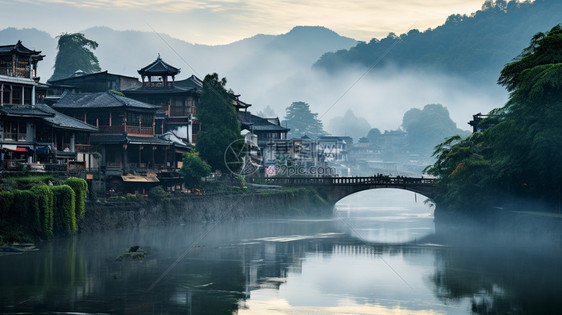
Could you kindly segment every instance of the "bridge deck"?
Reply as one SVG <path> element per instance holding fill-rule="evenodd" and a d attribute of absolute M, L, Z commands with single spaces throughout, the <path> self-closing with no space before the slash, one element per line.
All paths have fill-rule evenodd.
<path fill-rule="evenodd" d="M 434 186 L 436 179 L 432 178 L 423 178 L 405 177 L 397 176 L 399 177 L 381 176 L 373 176 L 371 177 L 273 177 L 264 179 L 266 184 L 270 184 L 294 186 L 317 185 L 329 185 L 333 186 L 338 185 L 356 185 L 360 186 L 365 185 L 398 186 Z"/>

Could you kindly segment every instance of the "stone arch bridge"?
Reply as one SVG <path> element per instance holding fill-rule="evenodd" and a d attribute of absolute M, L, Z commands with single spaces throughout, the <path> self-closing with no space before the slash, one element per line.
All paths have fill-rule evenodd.
<path fill-rule="evenodd" d="M 265 178 L 265 183 L 284 186 L 297 186 L 314 188 L 323 197 L 328 201 L 334 204 L 341 199 L 354 193 L 366 190 L 384 188 L 393 188 L 406 190 L 421 194 L 431 199 L 435 189 L 435 178 L 426 178 L 404 177 L 400 176 L 394 177 L 381 175 L 369 177 L 275 177 Z"/>

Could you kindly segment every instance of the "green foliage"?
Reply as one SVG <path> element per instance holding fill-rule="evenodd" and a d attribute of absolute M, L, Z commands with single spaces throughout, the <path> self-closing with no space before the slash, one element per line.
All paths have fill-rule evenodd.
<path fill-rule="evenodd" d="M 225 152 L 231 143 L 242 138 L 240 132 L 240 124 L 237 117 L 236 111 L 232 103 L 234 96 L 233 92 L 225 90 L 226 81 L 225 77 L 219 81 L 218 74 L 214 73 L 206 76 L 203 82 L 203 88 L 199 104 L 197 108 L 197 119 L 201 122 L 202 130 L 198 133 L 196 147 L 202 158 L 214 169 L 218 169 L 222 171 L 227 171 L 228 169 L 224 159 Z"/>
<path fill-rule="evenodd" d="M 484 128 L 483 132 L 474 134 L 466 139 L 451 138 L 436 147 L 437 162 L 425 171 L 439 177 L 439 193 L 435 198 L 437 203 L 446 207 L 472 210 L 485 205 L 496 205 L 502 202 L 502 197 L 514 196 L 541 201 L 554 207 L 558 205 L 562 189 L 562 139 L 562 98 L 562 49 L 562 29 L 559 25 L 552 28 L 549 32 L 536 34 L 532 39 L 530 45 L 516 58 L 504 68 L 498 81 L 510 91 L 510 99 L 504 107 L 492 111 L 490 117 L 481 123 Z"/>
<path fill-rule="evenodd" d="M 75 210 L 75 194 L 72 188 L 67 185 L 62 185 L 60 186 L 53 186 L 49 188 L 53 191 L 54 203 L 54 220 L 53 229 L 55 233 L 59 233 L 74 234 L 77 230 Z"/>
<path fill-rule="evenodd" d="M 44 235 L 49 237 L 53 235 L 53 204 L 54 200 L 53 193 L 46 184 L 37 184 L 31 188 L 31 193 L 36 197 L 40 216 L 41 232 Z"/>
<path fill-rule="evenodd" d="M 433 29 L 421 30 L 413 29 L 399 36 L 391 34 L 381 39 L 373 39 L 367 43 L 362 42 L 349 49 L 326 54 L 316 63 L 315 67 L 334 72 L 352 66 L 362 66 L 368 68 L 377 62 L 377 69 L 386 65 L 395 65 L 401 67 L 422 67 L 459 75 L 480 82 L 492 82 L 504 65 L 526 45 L 527 39 L 537 32 L 548 28 L 560 21 L 560 12 L 562 12 L 562 1 L 556 0 L 512 1 L 487 1 L 481 10 L 469 15 L 461 15 L 457 14 L 449 16 L 444 24 Z"/>
<path fill-rule="evenodd" d="M 84 218 L 85 214 L 85 201 L 87 197 L 88 186 L 86 181 L 83 179 L 71 177 L 65 181 L 65 184 L 71 187 L 75 193 L 76 211 L 76 217 L 80 220 Z"/>
<path fill-rule="evenodd" d="M 285 119 L 282 124 L 291 129 L 290 130 L 287 137 L 296 138 L 300 138 L 306 135 L 312 138 L 316 138 L 320 136 L 326 135 L 326 133 L 323 129 L 323 122 L 318 118 L 318 114 L 311 112 L 309 104 L 300 101 L 298 102 L 294 102 L 286 108 L 286 114 Z"/>
<path fill-rule="evenodd" d="M 84 34 L 78 33 L 73 33 L 71 34 L 65 33 L 58 36 L 58 51 L 55 62 L 53 76 L 48 80 L 51 81 L 67 78 L 74 74 L 77 70 L 81 70 L 87 73 L 92 73 L 101 71 L 98 60 L 91 50 L 95 50 L 98 46 L 98 43 L 92 40 L 85 38 Z"/>
<path fill-rule="evenodd" d="M 13 193 L 9 191 L 0 191 L 0 221 L 3 222 L 8 218 L 10 214 L 10 210 L 12 206 L 14 198 Z"/>
<path fill-rule="evenodd" d="M 201 183 L 201 178 L 209 175 L 211 171 L 211 167 L 204 161 L 199 157 L 199 153 L 194 149 L 189 152 L 183 154 L 183 165 L 179 172 L 179 173 L 184 179 L 186 186 L 191 187 L 198 187 Z"/>
<path fill-rule="evenodd" d="M 37 200 L 32 192 L 28 190 L 14 190 L 13 193 L 14 197 L 14 201 L 12 207 L 12 216 L 15 221 L 30 232 L 38 235 L 42 232 L 41 216 L 41 212 Z"/>
<path fill-rule="evenodd" d="M 111 91 L 111 93 L 116 95 L 125 97 L 125 94 L 119 91 L 113 90 L 109 90 L 110 93 Z"/>
<path fill-rule="evenodd" d="M 151 188 L 148 192 L 148 196 L 157 202 L 170 197 L 170 193 L 166 192 L 162 187 L 163 186 L 158 186 Z"/>
<path fill-rule="evenodd" d="M 30 176 L 25 176 L 11 177 L 3 178 L 2 181 L 15 189 L 26 190 L 30 189 L 33 186 L 40 183 L 46 183 L 53 182 L 54 180 L 53 176 L 49 175 L 32 175 Z"/>

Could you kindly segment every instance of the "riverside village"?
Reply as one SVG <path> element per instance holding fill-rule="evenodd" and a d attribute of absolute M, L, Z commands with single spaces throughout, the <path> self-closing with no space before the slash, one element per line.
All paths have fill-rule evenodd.
<path fill-rule="evenodd" d="M 44 49 L 25 39 L 0 44 L 0 314 L 56 313 L 61 314 L 543 314 L 562 314 L 562 124 L 561 97 L 562 59 L 562 25 L 534 35 L 529 46 L 513 59 L 494 77 L 510 100 L 489 112 L 475 95 L 463 126 L 459 129 L 444 105 L 434 103 L 404 111 L 395 104 L 368 108 L 385 119 L 384 109 L 404 115 L 398 129 L 381 131 L 350 110 L 330 120 L 332 135 L 323 129 L 324 116 L 313 112 L 306 100 L 294 100 L 280 117 L 269 105 L 248 101 L 249 95 L 227 88 L 227 79 L 214 72 L 203 76 L 184 71 L 192 66 L 173 63 L 171 55 L 157 54 L 137 65 L 135 74 L 101 69 L 93 52 L 99 44 L 79 33 L 59 35 L 52 78 L 39 77 L 37 68 L 47 61 Z M 379 51 L 399 50 L 433 31 L 429 29 L 367 42 L 352 42 L 357 46 L 324 55 L 313 67 L 322 67 L 322 61 L 340 65 L 349 52 L 355 59 Z M 544 0 L 527 1 L 488 1 L 478 13 L 448 18 L 445 27 L 479 19 L 489 22 L 516 9 L 557 3 Z M 352 88 L 375 89 L 373 82 L 389 87 L 371 68 L 342 88 L 343 94 L 327 111 L 343 104 L 338 102 Z M 414 84 L 423 90 L 427 73 L 420 71 L 424 79 L 400 79 L 399 93 L 409 93 Z M 285 39 L 294 32 L 327 31 L 318 27 L 297 27 L 287 34 L 271 37 Z M 450 93 L 444 74 L 434 96 Z M 347 78 L 344 74 L 316 69 L 321 75 Z M 406 48 L 405 57 L 424 50 Z M 463 72 L 461 90 L 468 89 Z M 374 45 L 378 48 L 366 53 L 360 51 Z M 469 88 L 487 90 L 484 83 Z M 534 14 L 515 14 L 519 26 L 521 17 Z M 464 56 L 454 56 L 455 67 Z M 448 63 L 444 57 L 434 63 Z"/>
<path fill-rule="evenodd" d="M 241 96 L 230 91 L 212 101 L 229 105 L 225 108 L 217 105 L 207 111 L 218 119 L 225 119 L 221 111 L 232 112 L 236 120 L 234 130 L 240 131 L 225 145 L 213 138 L 221 134 L 211 134 L 208 141 L 218 153 L 220 166 L 195 176 L 182 174 L 184 163 L 194 163 L 183 159 L 196 148 L 199 137 L 207 129 L 216 127 L 211 124 L 205 125 L 197 118 L 204 82 L 195 75 L 182 75 L 180 68 L 169 64 L 159 55 L 145 65 L 139 65 L 138 76 L 111 73 L 107 71 L 87 73 L 79 69 L 67 77 L 42 82 L 35 74 L 44 55 L 19 42 L 0 46 L 0 139 L 2 188 L 24 188 L 35 182 L 51 184 L 73 177 L 86 181 L 88 203 L 113 201 L 146 197 L 151 192 L 203 195 L 222 189 L 214 186 L 231 186 L 247 189 L 247 184 L 256 183 L 256 187 L 270 179 L 289 177 L 302 177 L 323 178 L 378 175 L 392 176 L 421 174 L 422 164 L 417 163 L 415 154 L 408 155 L 404 131 L 387 132 L 370 140 L 363 136 L 356 144 L 350 136 L 335 136 L 326 134 L 287 138 L 290 128 L 283 126 L 279 117 L 261 117 L 251 113 L 249 104 L 241 100 Z M 408 161 L 396 159 L 395 156 L 406 156 Z M 210 88 L 209 93 L 219 95 L 217 91 Z"/>

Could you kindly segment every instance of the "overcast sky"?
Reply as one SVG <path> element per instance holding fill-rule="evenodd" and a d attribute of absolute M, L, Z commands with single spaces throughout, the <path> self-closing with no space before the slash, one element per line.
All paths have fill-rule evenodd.
<path fill-rule="evenodd" d="M 32 27 L 46 31 L 55 36 L 63 32 L 76 32 L 95 26 L 107 26 L 117 30 L 130 30 L 157 31 L 192 43 L 207 44 L 225 44 L 258 34 L 280 34 L 288 32 L 295 25 L 320 25 L 331 29 L 342 35 L 365 41 L 386 36 L 390 31 L 399 34 L 414 28 L 422 30 L 442 24 L 449 14 L 469 14 L 479 10 L 485 0 L 286 0 L 192 0 L 188 1 L 170 0 L 0 0 L 0 30 L 8 27 L 25 28 Z"/>

